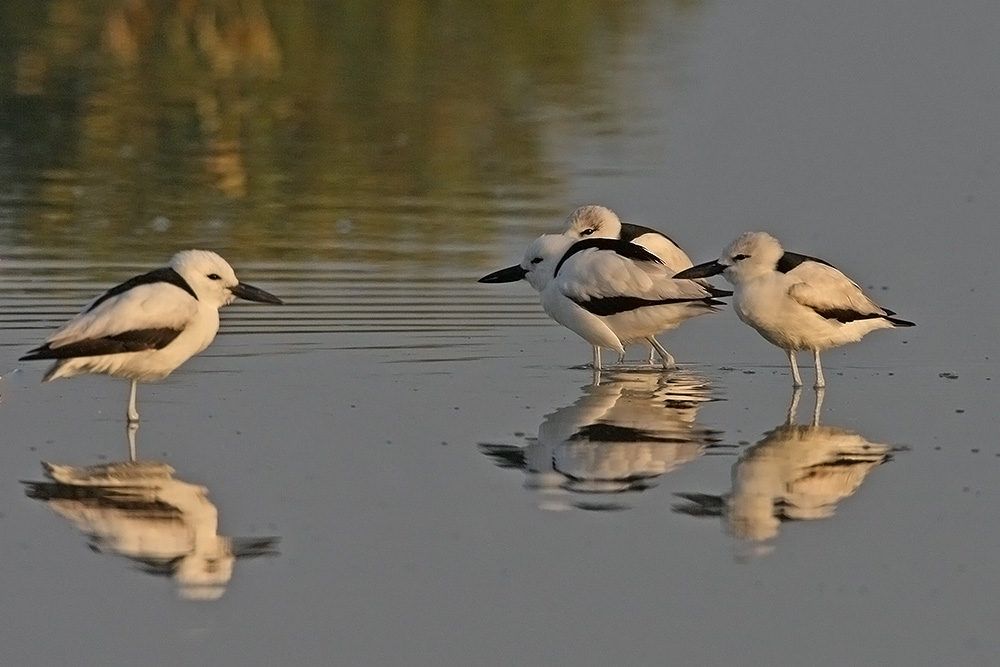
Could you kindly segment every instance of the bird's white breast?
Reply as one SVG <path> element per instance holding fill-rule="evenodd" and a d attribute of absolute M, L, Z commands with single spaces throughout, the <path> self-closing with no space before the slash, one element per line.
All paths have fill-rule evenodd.
<path fill-rule="evenodd" d="M 621 352 L 625 351 L 621 342 L 612 330 L 597 316 L 587 311 L 572 300 L 560 290 L 558 281 L 551 281 L 540 294 L 542 307 L 552 319 L 571 330 L 592 344 Z"/>
<path fill-rule="evenodd" d="M 789 290 L 798 280 L 789 274 L 774 272 L 753 278 L 736 286 L 734 298 L 734 309 L 741 320 L 752 327 L 770 343 L 787 350 L 821 350 L 859 340 L 871 330 L 892 326 L 882 318 L 861 319 L 845 323 L 821 315 L 812 308 L 803 305 L 789 295 Z"/>

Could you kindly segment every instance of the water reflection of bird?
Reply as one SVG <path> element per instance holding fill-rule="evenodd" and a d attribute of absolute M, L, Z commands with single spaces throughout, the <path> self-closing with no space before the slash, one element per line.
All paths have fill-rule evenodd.
<path fill-rule="evenodd" d="M 149 573 L 173 577 L 179 587 L 179 593 L 183 598 L 210 600 L 220 598 L 232 576 L 236 559 L 276 554 L 277 537 L 231 538 L 218 535 L 218 512 L 207 496 L 207 488 L 174 479 L 174 469 L 165 463 L 148 461 L 130 461 L 83 467 L 42 463 L 45 473 L 51 481 L 25 482 L 27 496 L 44 502 L 53 511 L 67 519 L 88 538 L 89 546 L 98 553 L 121 555 L 139 564 L 141 569 Z"/>
<path fill-rule="evenodd" d="M 715 312 L 722 303 L 712 297 L 732 294 L 694 281 L 673 279 L 674 270 L 644 248 L 620 239 L 590 238 L 581 241 L 559 234 L 546 234 L 529 244 L 521 264 L 496 271 L 481 278 L 478 282 L 491 283 L 513 282 L 524 278 L 539 293 L 543 308 L 552 319 L 573 331 L 590 343 L 593 351 L 593 366 L 598 371 L 601 367 L 600 349 L 614 349 L 622 360 L 626 344 L 645 340 L 660 352 L 665 368 L 673 365 L 673 359 L 654 337 L 658 333 L 675 328 L 692 317 Z"/>
<path fill-rule="evenodd" d="M 161 380 L 194 355 L 205 349 L 214 339 L 219 327 L 219 309 L 237 298 L 280 305 L 281 300 L 264 290 L 239 282 L 231 266 L 213 251 L 189 250 L 176 253 L 168 266 L 135 277 L 109 290 L 89 303 L 83 311 L 46 339 L 45 343 L 26 354 L 20 360 L 56 360 L 44 375 L 44 381 L 86 373 L 100 373 L 128 379 L 131 383 L 127 415 L 130 422 L 138 421 L 136 402 L 137 383 Z"/>
<path fill-rule="evenodd" d="M 480 450 L 502 467 L 520 469 L 526 474 L 525 487 L 541 493 L 540 506 L 546 509 L 567 509 L 572 506 L 597 510 L 623 509 L 628 506 L 619 500 L 607 501 L 608 495 L 639 492 L 652 486 L 658 477 L 698 457 L 719 442 L 719 432 L 696 423 L 696 414 L 702 403 L 713 400 L 710 385 L 701 377 L 685 372 L 676 372 L 666 376 L 660 373 L 620 372 L 608 377 L 605 382 L 584 387 L 582 396 L 573 404 L 550 413 L 539 427 L 538 437 L 525 446 L 480 443 Z M 575 494 L 573 501 L 567 501 L 566 494 Z"/>
<path fill-rule="evenodd" d="M 794 392 L 789 420 L 766 433 L 760 441 L 746 450 L 732 467 L 732 491 L 721 496 L 693 493 L 676 494 L 688 502 L 674 506 L 676 512 L 697 516 L 720 516 L 727 530 L 735 537 L 754 542 L 764 542 L 777 536 L 782 521 L 820 519 L 832 516 L 838 503 L 854 494 L 874 468 L 890 460 L 893 449 L 890 445 L 871 442 L 855 432 L 834 426 L 819 425 L 818 420 L 823 391 L 817 392 L 817 405 L 811 425 L 798 425 L 793 422 L 799 391 Z"/>
<path fill-rule="evenodd" d="M 814 357 L 817 389 L 825 386 L 819 351 L 859 340 L 868 333 L 877 329 L 914 326 L 912 322 L 894 318 L 895 313 L 881 307 L 864 294 L 858 285 L 824 260 L 785 251 L 777 240 L 764 232 L 748 232 L 734 240 L 723 252 L 721 258 L 685 270 L 674 276 L 680 278 L 703 278 L 721 273 L 735 288 L 734 307 L 740 319 L 753 328 L 770 343 L 786 351 L 795 387 L 802 385 L 795 356 L 795 351 L 812 350 Z"/>

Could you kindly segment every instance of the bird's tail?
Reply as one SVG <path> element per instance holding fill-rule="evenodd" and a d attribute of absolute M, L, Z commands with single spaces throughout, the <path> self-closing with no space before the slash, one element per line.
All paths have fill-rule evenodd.
<path fill-rule="evenodd" d="M 733 295 L 733 291 L 729 290 L 720 289 L 715 287 L 709 284 L 706 288 L 712 297 L 728 297 Z"/>
<path fill-rule="evenodd" d="M 52 355 L 51 349 L 48 343 L 33 349 L 18 359 L 19 361 L 34 360 L 58 358 Z"/>
<path fill-rule="evenodd" d="M 705 279 L 692 279 L 692 282 L 696 283 L 706 290 L 712 297 L 727 297 L 733 295 L 733 291 L 718 288 Z"/>
<path fill-rule="evenodd" d="M 58 360 L 49 367 L 43 377 L 41 382 L 47 382 L 65 376 L 60 371 L 68 360 L 62 359 L 63 360 Z"/>

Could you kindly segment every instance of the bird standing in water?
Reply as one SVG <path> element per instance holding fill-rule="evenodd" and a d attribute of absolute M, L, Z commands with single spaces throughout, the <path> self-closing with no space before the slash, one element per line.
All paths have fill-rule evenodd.
<path fill-rule="evenodd" d="M 715 312 L 722 303 L 712 297 L 730 295 L 691 280 L 672 280 L 673 269 L 642 247 L 617 239 L 595 238 L 579 241 L 561 234 L 548 234 L 537 238 L 527 249 L 521 264 L 496 271 L 480 279 L 483 283 L 503 283 L 525 279 L 539 293 L 542 305 L 548 315 L 592 344 L 595 371 L 601 369 L 600 348 L 610 348 L 624 356 L 624 345 L 645 339 L 660 352 L 665 367 L 673 367 L 673 359 L 653 337 L 656 333 L 674 328 L 694 316 Z"/>
<path fill-rule="evenodd" d="M 598 205 L 586 205 L 576 209 L 566 218 L 562 234 L 576 239 L 601 238 L 619 239 L 642 247 L 656 256 L 667 266 L 677 272 L 693 265 L 689 257 L 670 237 L 655 229 L 632 223 L 623 223 L 615 212 L 606 207 Z M 653 335 L 651 336 L 648 363 L 652 364 L 655 352 L 662 356 L 666 352 Z M 666 366 L 674 366 L 673 356 L 666 353 L 669 360 L 664 359 Z M 703 281 L 699 281 L 706 287 L 711 287 Z"/>
<path fill-rule="evenodd" d="M 721 273 L 735 287 L 734 308 L 739 318 L 772 344 L 786 351 L 791 369 L 794 387 L 802 384 L 795 356 L 795 351 L 808 350 L 813 351 L 816 373 L 816 388 L 826 387 L 819 355 L 822 350 L 858 341 L 866 334 L 877 329 L 915 326 L 912 322 L 896 318 L 894 312 L 880 307 L 843 273 L 822 259 L 785 251 L 775 238 L 764 232 L 746 232 L 728 245 L 719 259 L 696 266 L 676 274 L 675 278 L 703 278 Z"/>
<path fill-rule="evenodd" d="M 109 290 L 89 303 L 83 311 L 46 339 L 44 344 L 30 351 L 21 360 L 56 360 L 43 377 L 43 381 L 89 373 L 104 374 L 131 380 L 127 414 L 129 422 L 137 422 L 139 417 L 136 407 L 137 383 L 161 380 L 194 355 L 205 349 L 213 340 L 219 328 L 219 308 L 238 298 L 270 304 L 282 304 L 280 299 L 264 290 L 239 282 L 231 266 L 217 253 L 201 250 L 186 250 L 176 254 L 167 266 L 135 277 Z"/>

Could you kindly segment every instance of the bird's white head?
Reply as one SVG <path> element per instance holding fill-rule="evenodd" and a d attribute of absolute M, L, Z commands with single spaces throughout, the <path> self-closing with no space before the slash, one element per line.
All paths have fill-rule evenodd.
<path fill-rule="evenodd" d="M 576 209 L 567 217 L 563 230 L 564 235 L 577 239 L 582 239 L 590 237 L 599 238 L 616 238 L 620 236 L 622 224 L 618 216 L 611 210 L 603 206 L 595 205 L 588 205 Z"/>
<path fill-rule="evenodd" d="M 217 308 L 227 305 L 237 298 L 266 303 L 280 304 L 282 301 L 264 290 L 239 282 L 232 267 L 219 255 L 211 251 L 199 250 L 187 250 L 177 253 L 171 260 L 170 265 L 190 286 L 200 301 Z"/>
<path fill-rule="evenodd" d="M 774 271 L 784 251 L 777 239 L 764 232 L 748 232 L 743 234 L 729 244 L 717 260 L 694 266 L 675 275 L 679 279 L 690 279 L 705 278 L 722 273 L 727 280 L 735 286 L 758 276 Z"/>
<path fill-rule="evenodd" d="M 774 270 L 784 251 L 780 243 L 772 236 L 764 232 L 746 232 L 730 243 L 717 261 L 724 267 L 723 274 L 726 279 L 735 285 L 744 281 Z"/>
<path fill-rule="evenodd" d="M 525 279 L 536 291 L 541 292 L 552 279 L 559 261 L 571 245 L 577 242 L 577 239 L 560 234 L 547 234 L 539 237 L 529 245 L 520 264 L 496 271 L 478 280 L 483 283 L 507 283 Z"/>
<path fill-rule="evenodd" d="M 571 245 L 578 240 L 561 234 L 547 234 L 539 237 L 528 246 L 520 266 L 525 272 L 524 279 L 537 291 L 541 293 L 553 278 L 559 262 Z"/>

